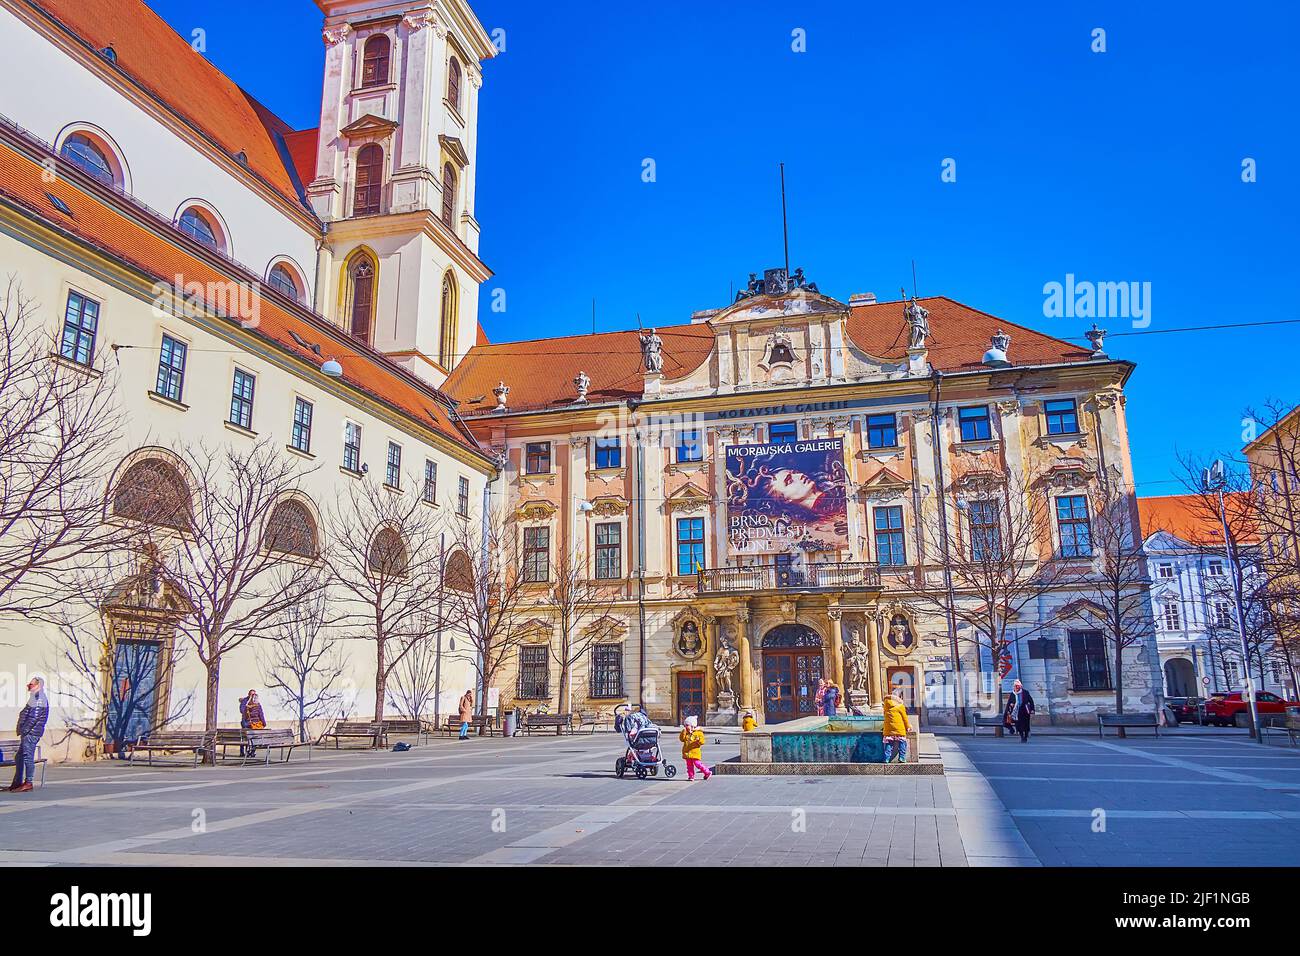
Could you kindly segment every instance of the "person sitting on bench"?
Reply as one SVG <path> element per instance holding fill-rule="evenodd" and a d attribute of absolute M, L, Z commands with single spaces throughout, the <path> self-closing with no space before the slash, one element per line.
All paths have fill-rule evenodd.
<path fill-rule="evenodd" d="M 250 689 L 246 697 L 240 699 L 241 727 L 245 731 L 266 729 L 266 722 L 263 710 L 255 690 Z M 255 753 L 255 748 L 251 746 L 241 746 L 241 756 L 253 757 Z"/>

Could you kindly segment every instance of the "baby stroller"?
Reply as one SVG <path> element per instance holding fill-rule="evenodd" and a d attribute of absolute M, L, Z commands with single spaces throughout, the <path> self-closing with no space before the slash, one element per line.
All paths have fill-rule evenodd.
<path fill-rule="evenodd" d="M 660 731 L 643 712 L 629 712 L 622 714 L 615 713 L 615 728 L 623 732 L 627 745 L 626 753 L 616 760 L 615 768 L 616 776 L 622 778 L 629 769 L 633 770 L 639 779 L 658 774 L 659 768 L 663 767 L 666 778 L 673 778 L 676 773 L 676 767 L 664 760 L 660 748 Z"/>

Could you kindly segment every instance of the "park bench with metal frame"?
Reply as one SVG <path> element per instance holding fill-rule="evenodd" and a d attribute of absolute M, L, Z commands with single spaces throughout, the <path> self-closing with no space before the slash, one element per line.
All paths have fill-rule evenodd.
<path fill-rule="evenodd" d="M 1291 746 L 1297 746 L 1297 736 L 1300 732 L 1300 716 L 1288 714 L 1261 715 L 1260 733 L 1262 742 L 1267 742 L 1267 737 L 1272 734 L 1287 735 Z"/>
<path fill-rule="evenodd" d="M 385 719 L 384 724 L 385 734 L 397 736 L 415 736 L 417 745 L 426 741 L 431 734 L 431 728 L 425 721 L 418 719 L 398 718 L 400 719 Z"/>
<path fill-rule="evenodd" d="M 495 715 L 473 715 L 469 721 L 469 733 L 477 735 L 478 730 L 483 730 L 487 736 L 493 736 L 497 729 Z M 463 721 L 457 716 L 448 716 L 442 728 L 443 733 L 449 737 L 459 733 Z"/>
<path fill-rule="evenodd" d="M 553 728 L 557 736 L 567 732 L 572 733 L 573 729 L 572 714 L 546 714 L 524 713 L 522 720 L 522 728 L 530 737 L 534 730 L 548 730 Z"/>
<path fill-rule="evenodd" d="M 152 766 L 153 753 L 157 751 L 165 753 L 174 753 L 193 752 L 195 767 L 204 753 L 215 752 L 211 737 L 204 731 L 169 731 L 140 736 L 131 747 L 127 759 L 128 765 L 132 765 L 137 752 L 144 752 L 148 754 L 148 765 Z"/>
<path fill-rule="evenodd" d="M 272 750 L 278 750 L 282 756 L 280 762 L 287 763 L 291 758 L 293 750 L 298 747 L 307 747 L 308 761 L 311 761 L 313 742 L 298 740 L 291 729 L 247 729 L 233 728 L 217 730 L 214 744 L 221 749 L 221 758 L 225 760 L 227 748 L 234 746 L 239 746 L 241 766 L 245 765 L 256 758 L 256 749 L 266 749 L 265 764 L 269 766 Z"/>
<path fill-rule="evenodd" d="M 1159 716 L 1155 713 L 1120 714 L 1116 713 L 1098 713 L 1098 737 L 1104 737 L 1104 728 L 1129 729 L 1151 729 L 1155 731 L 1155 736 L 1159 738 Z"/>
<path fill-rule="evenodd" d="M 17 767 L 15 758 L 19 756 L 21 742 L 19 738 L 0 739 L 0 767 Z M 35 750 L 34 765 L 39 765 L 41 777 L 40 786 L 44 787 L 45 774 L 47 759 L 43 757 L 39 742 Z"/>
<path fill-rule="evenodd" d="M 383 722 L 366 722 L 338 721 L 331 730 L 323 734 L 318 742 L 322 742 L 327 738 L 333 738 L 335 742 L 335 750 L 339 749 L 339 743 L 341 739 L 369 739 L 371 748 L 376 749 L 387 744 L 386 730 Z"/>
<path fill-rule="evenodd" d="M 972 736 L 978 736 L 978 730 L 984 727 L 999 728 L 1005 726 L 1005 721 L 1003 715 L 988 715 L 972 714 L 971 730 Z"/>

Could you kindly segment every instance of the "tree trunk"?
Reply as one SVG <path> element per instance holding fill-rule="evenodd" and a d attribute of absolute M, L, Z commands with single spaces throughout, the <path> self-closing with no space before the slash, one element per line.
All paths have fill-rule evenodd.
<path fill-rule="evenodd" d="M 211 735 L 216 732 L 218 720 L 220 655 L 211 658 L 206 665 L 206 671 L 205 732 Z M 203 760 L 205 764 L 215 764 L 215 749 L 205 751 Z"/>
<path fill-rule="evenodd" d="M 384 700 L 386 692 L 386 685 L 387 675 L 385 671 L 386 659 L 386 640 L 381 639 L 376 641 L 377 651 L 376 686 L 375 691 L 374 721 L 378 722 L 383 720 L 384 712 Z"/>
<path fill-rule="evenodd" d="M 1117 640 L 1115 651 L 1115 678 L 1116 710 L 1117 714 L 1123 714 L 1123 678 L 1122 667 L 1123 647 L 1121 642 Z M 1119 737 L 1127 737 L 1125 728 L 1119 727 L 1116 732 Z"/>
<path fill-rule="evenodd" d="M 571 670 L 572 664 L 566 661 L 561 668 L 557 697 L 557 711 L 560 713 L 567 713 L 569 708 L 569 686 L 571 678 Z"/>

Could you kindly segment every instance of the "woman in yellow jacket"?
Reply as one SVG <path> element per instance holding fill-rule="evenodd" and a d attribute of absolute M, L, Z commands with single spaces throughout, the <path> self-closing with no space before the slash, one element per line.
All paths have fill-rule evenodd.
<path fill-rule="evenodd" d="M 884 752 L 884 763 L 894 762 L 894 754 L 897 753 L 897 762 L 906 762 L 908 747 L 907 736 L 910 728 L 906 708 L 901 697 L 896 691 L 883 698 L 884 723 L 883 728 Z"/>
<path fill-rule="evenodd" d="M 704 780 L 708 780 L 713 772 L 702 762 L 702 747 L 705 740 L 704 733 L 698 729 L 698 718 L 694 716 L 689 716 L 685 719 L 683 728 L 679 735 L 682 745 L 682 755 L 685 760 L 688 780 L 693 782 L 697 766 L 703 773 Z"/>

